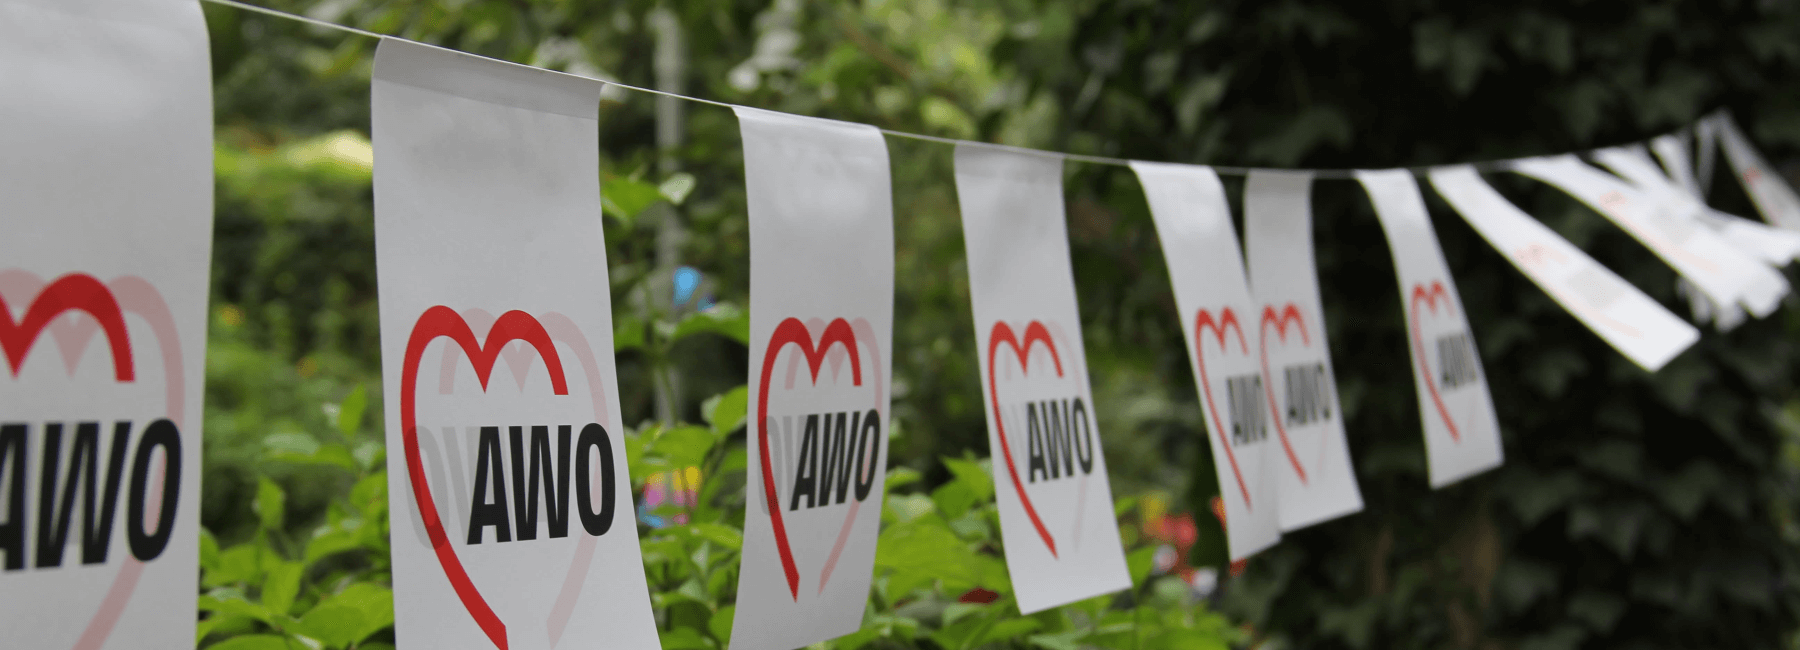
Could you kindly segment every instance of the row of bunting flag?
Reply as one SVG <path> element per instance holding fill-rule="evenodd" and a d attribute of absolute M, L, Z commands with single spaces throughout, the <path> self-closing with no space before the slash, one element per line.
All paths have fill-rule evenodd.
<path fill-rule="evenodd" d="M 376 245 L 397 635 L 402 648 L 658 647 L 626 475 L 614 358 L 606 262 L 597 151 L 600 81 L 384 38 L 375 55 L 372 89 Z M 0 384 L 0 639 L 31 648 L 182 647 L 194 643 L 201 407 L 212 220 L 211 95 L 207 30 L 194 0 L 0 0 L 0 288 L 0 341 L 10 373 Z M 742 130 L 751 250 L 747 509 L 732 647 L 793 648 L 857 630 L 870 588 L 888 458 L 895 250 L 889 163 L 883 132 L 871 127 L 734 106 Z M 1230 556 L 1242 559 L 1293 530 L 1361 510 L 1320 309 L 1306 171 L 1250 171 L 1245 189 L 1243 254 L 1217 172 L 1206 166 L 1129 162 L 1144 189 L 1168 263 L 1223 498 Z M 955 164 L 1004 552 L 1019 608 L 1026 613 L 1129 587 L 1083 349 L 1065 227 L 1060 154 L 960 142 Z M 1800 257 L 1800 202 L 1723 113 L 1676 134 L 1592 154 L 1606 172 L 1573 154 L 1508 161 L 1500 167 L 1549 183 L 1605 215 L 1676 270 L 1698 319 L 1722 328 L 1772 312 L 1789 288 L 1778 268 Z M 1470 325 L 1410 170 L 1356 171 L 1395 256 L 1432 486 L 1459 481 L 1503 462 L 1498 425 Z M 1427 182 L 1487 241 L 1591 331 L 1651 372 L 1696 341 L 1698 330 L 1510 203 L 1470 165 L 1426 169 Z M 1702 199 L 1716 141 L 1769 225 L 1715 212 Z"/>

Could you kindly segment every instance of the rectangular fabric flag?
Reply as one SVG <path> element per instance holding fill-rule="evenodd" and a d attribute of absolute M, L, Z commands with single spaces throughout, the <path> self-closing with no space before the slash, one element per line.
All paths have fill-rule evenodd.
<path fill-rule="evenodd" d="M 656 648 L 659 644 L 642 567 L 619 410 L 600 196 L 597 141 L 600 82 L 397 40 L 384 40 L 377 49 L 372 90 L 375 216 L 397 640 L 403 649 L 545 649 L 559 647 Z"/>
<path fill-rule="evenodd" d="M 1785 230 L 1718 211 L 1707 206 L 1694 194 L 1684 189 L 1684 184 L 1662 172 L 1640 146 L 1603 149 L 1594 153 L 1596 159 L 1616 174 L 1626 179 L 1679 218 L 1695 221 L 1707 227 L 1733 247 L 1757 260 L 1773 266 L 1784 266 L 1800 257 L 1800 232 Z M 1673 168 L 1682 169 L 1685 163 L 1684 152 L 1679 153 Z"/>
<path fill-rule="evenodd" d="M 7 648 L 178 648 L 195 646 L 203 391 L 213 207 L 212 102 L 207 32 L 199 6 L 191 0 L 0 0 L 0 200 L 0 406 L 0 637 Z"/>
<path fill-rule="evenodd" d="M 1483 366 L 1460 295 L 1449 270 L 1415 179 L 1407 170 L 1356 171 L 1356 177 L 1368 193 L 1389 244 L 1398 276 L 1412 363 L 1428 455 L 1430 484 L 1440 488 L 1503 464 L 1502 440 Z"/>
<path fill-rule="evenodd" d="M 1594 153 L 1596 160 L 1629 182 L 1651 202 L 1665 218 L 1674 219 L 1682 229 L 1702 229 L 1715 236 L 1743 259 L 1732 261 L 1736 264 L 1749 267 L 1761 276 L 1761 281 L 1778 289 L 1778 296 L 1787 294 L 1789 286 L 1782 274 L 1770 267 L 1785 265 L 1800 253 L 1800 232 L 1788 231 L 1722 213 L 1709 208 L 1664 173 L 1641 145 L 1601 149 Z M 1720 303 L 1684 278 L 1677 283 L 1678 292 L 1688 297 L 1697 320 L 1711 320 L 1720 331 L 1730 330 L 1745 319 L 1745 306 L 1737 303 Z"/>
<path fill-rule="evenodd" d="M 1682 204 L 1656 200 L 1623 180 L 1588 165 L 1573 154 L 1525 159 L 1513 162 L 1514 171 L 1555 186 L 1594 209 L 1638 240 L 1717 305 L 1740 305 L 1759 318 L 1772 312 L 1788 289 L 1780 274 L 1746 256 L 1693 219 L 1677 213 Z"/>
<path fill-rule="evenodd" d="M 966 243 L 971 295 L 998 506 L 1007 564 L 1020 610 L 1026 614 L 1131 586 L 1116 522 L 1100 434 L 1095 423 L 1067 240 L 1059 157 L 963 143 L 955 151 L 955 175 Z"/>
<path fill-rule="evenodd" d="M 1726 158 L 1739 182 L 1768 223 L 1791 230 L 1800 230 L 1800 197 L 1765 160 L 1745 136 L 1728 113 L 1720 113 L 1705 120 L 1718 137 Z"/>
<path fill-rule="evenodd" d="M 1254 317 L 1257 304 L 1251 297 L 1225 192 L 1214 170 L 1201 166 L 1141 162 L 1130 163 L 1144 188 L 1173 284 L 1181 325 L 1194 369 L 1214 467 L 1218 480 L 1230 557 L 1236 561 L 1277 543 L 1281 536 L 1278 514 L 1280 464 L 1288 462 L 1268 436 L 1272 416 L 1264 405 L 1270 383 L 1242 323 Z"/>
<path fill-rule="evenodd" d="M 1697 178 L 1693 162 L 1687 150 L 1685 131 L 1682 135 L 1667 134 L 1653 138 L 1650 142 L 1650 147 L 1655 153 L 1666 172 L 1667 176 L 1694 199 L 1704 201 L 1704 193 Z"/>
<path fill-rule="evenodd" d="M 889 164 L 884 138 L 875 127 L 736 107 L 743 139 L 751 251 L 749 494 L 731 647 L 746 650 L 787 650 L 859 630 L 870 588 L 882 511 L 889 414 L 894 273 L 894 234 Z"/>
<path fill-rule="evenodd" d="M 1255 312 L 1258 352 L 1267 381 L 1263 390 L 1284 462 L 1277 463 L 1280 488 L 1279 515 L 1281 529 L 1290 531 L 1361 510 L 1363 506 L 1347 446 L 1317 280 L 1312 239 L 1309 172 L 1253 171 L 1247 178 L 1245 190 L 1245 229 L 1250 289 L 1257 303 Z"/>
<path fill-rule="evenodd" d="M 1620 352 L 1645 369 L 1653 372 L 1698 340 L 1698 331 L 1505 199 L 1490 187 L 1470 165 L 1433 168 L 1428 176 L 1439 194 L 1491 245 L 1575 317 Z"/>

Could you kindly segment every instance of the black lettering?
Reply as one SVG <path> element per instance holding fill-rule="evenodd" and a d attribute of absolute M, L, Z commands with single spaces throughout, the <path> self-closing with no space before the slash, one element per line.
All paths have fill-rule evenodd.
<path fill-rule="evenodd" d="M 1059 451 L 1061 458 L 1063 475 L 1071 477 L 1075 475 L 1076 467 L 1073 438 L 1074 438 L 1074 424 L 1069 412 L 1070 407 L 1069 400 L 1062 400 L 1060 404 L 1061 408 L 1061 416 L 1055 428 L 1057 434 Z M 1047 405 L 1055 412 L 1058 405 L 1054 400 Z"/>
<path fill-rule="evenodd" d="M 806 496 L 806 508 L 816 507 L 815 496 L 818 471 L 819 419 L 819 414 L 812 414 L 807 416 L 802 438 L 801 449 L 796 460 L 795 480 L 790 499 L 790 511 L 798 509 L 802 495 Z"/>
<path fill-rule="evenodd" d="M 613 449 L 608 432 L 598 423 L 588 423 L 580 433 L 575 447 L 577 504 L 584 531 L 593 536 L 601 536 L 608 532 L 613 522 L 617 497 L 616 474 Z M 591 475 L 589 446 L 597 448 L 599 455 L 601 491 L 600 499 L 601 503 L 598 512 L 593 509 L 590 480 Z"/>
<path fill-rule="evenodd" d="M 92 492 L 92 478 L 95 472 L 95 449 L 98 441 L 88 442 L 84 439 L 91 437 L 97 439 L 98 423 L 81 423 L 77 425 L 76 441 L 71 452 L 68 478 L 64 482 L 62 507 L 57 509 L 56 492 L 61 460 L 62 423 L 49 423 L 45 427 L 39 491 L 36 568 L 60 567 L 65 549 L 75 503 L 75 493 L 82 475 L 88 477 L 88 492 Z M 87 464 L 82 463 L 82 456 L 87 456 Z"/>
<path fill-rule="evenodd" d="M 540 486 L 547 502 L 549 537 L 554 538 L 566 537 L 568 533 L 568 501 L 571 433 L 572 427 L 564 424 L 558 427 L 558 453 L 553 466 L 548 426 L 532 426 L 529 448 L 524 445 L 522 427 L 510 427 L 511 438 L 514 503 L 513 516 L 518 539 L 522 541 L 537 539 Z M 523 461 L 529 455 L 528 472 Z"/>
<path fill-rule="evenodd" d="M 104 499 L 99 505 L 99 512 L 96 518 L 96 496 L 91 489 L 91 484 L 84 503 L 84 520 L 82 544 L 82 564 L 102 564 L 107 560 L 117 508 L 119 492 L 132 424 L 128 421 L 119 421 L 115 423 L 104 489 L 99 496 Z"/>
<path fill-rule="evenodd" d="M 1267 435 L 1267 421 L 1264 413 L 1262 380 L 1260 375 L 1242 375 L 1227 378 L 1227 394 L 1228 416 L 1231 422 L 1231 438 L 1233 446 L 1250 444 L 1264 440 Z"/>
<path fill-rule="evenodd" d="M 0 525 L 0 550 L 6 553 L 5 571 L 23 570 L 25 566 L 26 542 L 26 437 L 28 425 L 21 423 L 0 424 L 0 471 L 6 471 L 10 480 L 6 481 L 7 497 L 6 507 L 7 521 Z"/>
<path fill-rule="evenodd" d="M 1045 459 L 1051 479 L 1060 479 L 1063 475 L 1064 437 L 1063 432 L 1062 417 L 1053 400 L 1047 400 L 1039 404 L 1045 419 L 1044 438 Z"/>
<path fill-rule="evenodd" d="M 818 506 L 827 506 L 832 504 L 832 487 L 842 475 L 841 469 L 842 457 L 847 451 L 845 445 L 847 413 L 839 412 L 836 416 L 836 423 L 834 429 L 832 413 L 823 414 L 824 426 L 819 442 L 818 463 L 820 467 L 818 485 Z"/>
<path fill-rule="evenodd" d="M 839 427 L 835 435 L 836 443 L 831 457 L 832 463 L 837 469 L 835 476 L 835 503 L 844 504 L 849 493 L 851 475 L 855 469 L 853 455 L 849 447 L 856 443 L 860 429 L 861 412 L 849 413 L 849 429 L 844 428 L 846 414 L 840 413 L 838 417 Z"/>
<path fill-rule="evenodd" d="M 1288 366 L 1283 369 L 1284 388 L 1283 393 L 1286 400 L 1285 416 L 1290 425 L 1307 425 L 1329 419 L 1331 414 L 1329 393 L 1330 387 L 1329 375 L 1323 363 Z"/>
<path fill-rule="evenodd" d="M 1472 340 L 1465 331 L 1438 337 L 1436 344 L 1439 355 L 1440 374 L 1439 383 L 1446 388 L 1455 388 L 1475 382 L 1480 378 L 1479 364 Z"/>
<path fill-rule="evenodd" d="M 1046 465 L 1044 437 L 1041 430 L 1036 404 L 1027 402 L 1026 406 L 1028 421 L 1028 483 L 1034 483 L 1041 473 L 1047 481 L 1051 477 Z"/>
<path fill-rule="evenodd" d="M 855 499 L 860 502 L 865 501 L 870 494 L 878 473 L 879 454 L 881 438 L 880 423 L 880 415 L 877 410 L 872 409 L 863 415 L 856 446 Z"/>
<path fill-rule="evenodd" d="M 127 535 L 130 549 L 134 557 L 142 562 L 148 562 L 159 556 L 166 547 L 175 529 L 175 516 L 178 503 L 182 459 L 180 435 L 176 426 L 169 419 L 158 419 L 146 428 L 135 453 L 128 499 Z M 164 467 L 156 532 L 146 531 L 147 484 L 150 478 L 153 449 L 163 448 Z"/>
<path fill-rule="evenodd" d="M 1087 475 L 1092 473 L 1095 456 L 1095 443 L 1084 403 L 1080 397 L 1076 397 L 1073 401 L 1070 418 L 1070 425 L 1072 433 L 1075 425 L 1080 425 L 1080 433 L 1073 433 L 1076 446 L 1076 454 L 1082 474 Z"/>
<path fill-rule="evenodd" d="M 498 426 L 482 426 L 478 440 L 478 455 L 467 539 L 467 544 L 482 544 L 483 528 L 493 526 L 497 543 L 510 542 L 512 534 L 508 516 L 505 478 Z M 488 487 L 491 473 L 493 487 L 491 496 Z"/>

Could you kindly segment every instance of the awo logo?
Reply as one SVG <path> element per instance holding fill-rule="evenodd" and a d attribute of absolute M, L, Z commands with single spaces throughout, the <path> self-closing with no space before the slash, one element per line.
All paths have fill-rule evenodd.
<path fill-rule="evenodd" d="M 1032 495 L 1057 497 L 1043 500 L 1049 503 L 1075 503 L 1071 531 L 1079 531 L 1086 501 L 1088 480 L 1093 471 L 1099 450 L 1083 395 L 1081 374 L 1066 371 L 1056 343 L 1061 334 L 1036 319 L 1025 324 L 1022 337 L 1005 321 L 996 321 L 989 331 L 987 351 L 990 395 L 1003 463 L 1026 516 L 1053 557 L 1059 556 L 1056 541 Z M 1012 438 L 1022 427 L 1025 439 L 1026 469 L 1022 480 Z M 1008 421 L 1015 425 L 1009 432 Z M 1011 352 L 1003 359 L 1001 352 Z"/>
<path fill-rule="evenodd" d="M 516 309 L 495 317 L 481 308 L 457 312 L 441 304 L 425 310 L 412 327 L 404 354 L 400 391 L 402 444 L 415 505 L 431 548 L 462 605 L 497 648 L 508 648 L 507 627 L 464 566 L 460 552 L 576 536 L 578 540 L 560 590 L 547 615 L 546 632 L 554 647 L 570 621 L 593 560 L 597 538 L 612 529 L 619 476 L 610 433 L 602 423 L 608 418 L 600 368 L 586 337 L 570 318 L 552 311 L 536 316 Z M 450 340 L 443 348 L 436 381 L 441 406 L 472 409 L 434 417 L 481 417 L 496 410 L 478 404 L 482 395 L 493 395 L 491 379 L 494 368 L 502 359 L 515 379 L 519 394 L 509 412 L 530 411 L 531 400 L 545 397 L 526 395 L 533 366 L 541 360 L 548 377 L 549 396 L 572 397 L 560 346 L 579 364 L 585 377 L 592 419 L 568 421 L 483 422 L 472 426 L 446 427 L 441 438 L 419 424 L 418 377 L 429 346 L 440 337 Z M 432 485 L 449 487 L 460 511 L 463 535 L 450 536 Z M 464 358 L 475 373 L 480 395 L 457 391 L 455 378 Z M 456 432 L 468 432 L 466 451 L 474 457 L 472 486 L 466 482 Z M 485 338 L 477 339 L 476 328 L 486 328 Z M 453 460 L 442 462 L 447 451 Z"/>
<path fill-rule="evenodd" d="M 1480 377 L 1480 365 L 1471 339 L 1455 315 L 1455 307 L 1441 280 L 1415 284 L 1410 291 L 1408 307 L 1411 337 L 1429 395 L 1452 440 L 1461 443 L 1461 433 L 1440 392 L 1458 389 L 1476 382 Z M 1426 350 L 1426 334 L 1421 331 L 1421 318 L 1429 318 L 1438 365 L 1435 373 Z"/>
<path fill-rule="evenodd" d="M 18 419 L 14 413 L 0 413 L 0 489 L 6 495 L 0 532 L 0 551 L 5 557 L 1 582 L 9 574 L 98 566 L 92 570 L 117 572 L 98 603 L 67 603 L 71 615 L 91 617 L 73 647 L 79 650 L 98 648 L 112 633 L 148 564 L 164 554 L 176 528 L 181 481 L 185 389 L 182 356 L 174 318 L 158 290 L 137 276 L 122 276 L 105 283 L 90 275 L 72 272 L 47 283 L 27 270 L 0 270 L 0 344 L 13 386 L 48 385 L 58 381 L 53 365 L 28 363 L 46 332 L 60 354 L 67 389 L 83 394 L 76 401 L 94 415 L 44 421 Z M 96 334 L 104 338 L 106 358 L 104 379 L 81 363 Z M 149 345 L 133 346 L 131 322 L 147 325 Z M 124 528 L 125 549 L 113 544 L 118 527 Z M 161 376 L 146 376 L 143 367 L 161 368 Z M 145 409 L 139 414 L 120 416 L 119 409 Z M 79 554 L 67 553 L 72 542 L 81 545 Z M 147 358 L 135 353 L 147 349 L 156 352 Z"/>
<path fill-rule="evenodd" d="M 1247 341 L 1235 311 L 1229 307 L 1224 307 L 1215 312 L 1204 308 L 1197 311 L 1194 324 L 1195 360 L 1207 411 L 1212 415 L 1211 430 L 1218 436 L 1247 510 L 1253 510 L 1254 506 L 1245 478 L 1236 458 L 1236 448 L 1263 443 L 1267 438 L 1267 428 L 1265 416 L 1263 378 L 1249 357 Z M 1232 421 L 1228 428 L 1223 421 L 1211 380 L 1214 374 L 1208 370 L 1208 331 L 1213 334 L 1215 371 L 1222 374 L 1226 384 L 1224 416 Z M 1237 342 L 1236 350 L 1229 344 Z"/>
<path fill-rule="evenodd" d="M 873 328 L 865 318 L 803 321 L 790 316 L 777 324 L 765 349 L 754 413 L 763 492 L 762 506 L 769 519 L 791 598 L 798 602 L 803 566 L 818 569 L 817 594 L 825 592 L 864 502 L 870 497 L 883 470 L 881 453 L 886 409 L 881 354 Z"/>
<path fill-rule="evenodd" d="M 1303 485 L 1309 480 L 1306 467 L 1287 428 L 1320 424 L 1333 418 L 1332 380 L 1321 350 L 1312 349 L 1312 336 L 1303 313 L 1294 302 L 1279 305 L 1264 305 L 1259 327 L 1261 369 L 1271 384 L 1265 386 L 1266 399 L 1278 437 L 1287 458 Z M 1310 436 L 1315 466 L 1323 462 L 1324 436 Z M 1270 364 L 1271 341 L 1276 347 L 1278 356 L 1287 358 L 1276 375 Z M 1273 384 L 1278 378 L 1281 384 L 1279 392 Z"/>

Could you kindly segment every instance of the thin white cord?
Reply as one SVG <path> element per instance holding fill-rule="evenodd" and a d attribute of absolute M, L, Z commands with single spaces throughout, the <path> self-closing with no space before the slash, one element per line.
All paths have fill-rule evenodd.
<path fill-rule="evenodd" d="M 991 143 L 941 137 L 882 128 L 881 133 L 896 137 L 959 146 L 975 146 L 1057 157 L 1068 160 L 1102 165 L 1129 166 L 1132 161 L 1124 158 L 1057 152 Z M 202 0 L 212 3 L 376 39 L 391 39 L 415 43 L 409 39 L 383 34 L 234 0 Z M 1356 170 L 1344 169 L 1275 169 L 1208 165 L 1217 173 L 1224 175 L 1247 175 L 1255 171 L 1310 172 L 1315 178 L 1330 179 L 1353 179 Z M 602 83 L 629 90 L 728 108 L 737 108 L 734 104 L 641 87 L 609 80 L 595 79 Z M 1512 160 L 1497 160 L 1470 163 L 1480 171 L 1505 171 L 1511 169 Z M 1430 170 L 1432 166 L 1415 166 L 1404 168 L 1416 174 Z"/>

